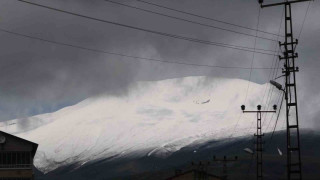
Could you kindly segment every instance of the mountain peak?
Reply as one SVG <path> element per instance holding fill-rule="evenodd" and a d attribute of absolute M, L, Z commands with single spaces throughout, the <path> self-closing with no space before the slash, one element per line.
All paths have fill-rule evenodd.
<path fill-rule="evenodd" d="M 1 128 L 5 131 L 33 141 L 40 144 L 35 159 L 35 166 L 43 172 L 48 172 L 65 165 L 76 163 L 82 164 L 91 161 L 113 157 L 119 158 L 133 154 L 141 156 L 158 156 L 165 157 L 186 146 L 197 142 L 215 139 L 227 139 L 230 135 L 237 136 L 246 135 L 253 132 L 252 125 L 254 119 L 249 120 L 247 116 L 238 123 L 241 114 L 240 105 L 243 104 L 248 85 L 248 81 L 236 79 L 228 79 L 205 77 L 187 77 L 157 81 L 147 81 L 137 82 L 132 85 L 126 95 L 118 96 L 102 95 L 89 98 L 75 105 L 64 108 L 56 112 L 35 116 L 25 119 L 8 121 L 15 124 Z M 258 98 L 264 91 L 266 85 L 250 83 L 250 95 L 245 103 L 254 107 L 253 102 L 262 101 Z M 23 124 L 32 124 L 24 127 Z"/>

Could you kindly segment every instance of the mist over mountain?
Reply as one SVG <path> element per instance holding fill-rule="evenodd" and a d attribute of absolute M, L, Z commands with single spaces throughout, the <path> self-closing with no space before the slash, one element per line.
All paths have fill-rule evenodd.
<path fill-rule="evenodd" d="M 35 116 L 21 120 L 17 119 L 2 123 L 2 130 L 30 140 L 39 144 L 34 164 L 42 172 L 47 173 L 60 167 L 75 164 L 82 166 L 89 162 L 108 158 L 117 159 L 133 157 L 155 156 L 165 158 L 189 145 L 202 143 L 211 140 L 226 140 L 231 137 L 245 136 L 253 133 L 255 126 L 250 115 L 239 116 L 241 112 L 240 105 L 244 103 L 244 98 L 248 85 L 248 81 L 236 79 L 214 78 L 198 76 L 164 80 L 160 81 L 143 81 L 132 84 L 127 94 L 122 96 L 115 96 L 105 95 L 89 98 L 75 105 L 64 108 L 56 112 Z M 260 94 L 262 94 L 268 84 L 262 85 L 251 83 L 250 88 L 250 96 L 246 98 L 247 109 L 257 108 L 255 103 L 262 100 Z M 272 130 L 272 125 L 263 130 L 267 132 Z M 277 101 L 272 98 L 270 102 Z"/>

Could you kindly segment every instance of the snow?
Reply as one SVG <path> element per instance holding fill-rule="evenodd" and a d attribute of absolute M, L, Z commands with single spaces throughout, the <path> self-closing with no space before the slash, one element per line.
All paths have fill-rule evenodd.
<path fill-rule="evenodd" d="M 35 159 L 35 166 L 44 173 L 50 172 L 58 167 L 74 163 L 82 165 L 93 160 L 111 157 L 116 157 L 120 158 L 138 152 L 137 156 L 154 156 L 165 157 L 178 150 L 188 145 L 208 140 L 228 138 L 231 134 L 238 136 L 253 134 L 255 117 L 250 115 L 242 115 L 235 134 L 233 131 L 241 113 L 240 105 L 244 103 L 245 96 L 248 85 L 248 81 L 237 79 L 228 79 L 205 77 L 187 77 L 183 78 L 171 79 L 157 81 L 135 82 L 129 89 L 128 93 L 120 96 L 114 96 L 106 95 L 89 98 L 75 105 L 64 108 L 56 112 L 40 115 L 24 119 L 18 119 L 0 123 L 0 129 L 40 144 Z M 262 85 L 251 83 L 246 105 L 246 109 L 256 109 L 256 106 L 260 101 L 267 84 Z M 196 103 L 206 101 L 210 99 L 209 103 Z"/>

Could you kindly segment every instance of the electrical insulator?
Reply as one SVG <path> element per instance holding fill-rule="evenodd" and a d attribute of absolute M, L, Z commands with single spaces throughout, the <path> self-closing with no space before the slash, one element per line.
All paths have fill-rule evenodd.
<path fill-rule="evenodd" d="M 261 105 L 258 105 L 257 108 L 260 112 L 261 109 Z"/>

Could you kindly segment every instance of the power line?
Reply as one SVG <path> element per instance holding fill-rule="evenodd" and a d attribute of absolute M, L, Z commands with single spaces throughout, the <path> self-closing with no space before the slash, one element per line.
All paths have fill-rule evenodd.
<path fill-rule="evenodd" d="M 278 60 L 277 56 L 274 56 L 273 61 L 274 62 L 276 63 L 272 63 L 271 67 L 275 67 L 272 69 L 271 70 L 267 79 L 267 83 L 268 82 L 272 79 L 274 79 L 274 73 L 276 68 L 279 67 L 279 62 L 280 62 L 279 60 L 277 64 L 277 58 Z M 262 99 L 261 101 L 261 105 L 264 101 L 265 96 L 267 93 L 268 85 L 269 87 L 268 94 L 266 98 L 266 102 L 265 105 L 267 104 L 270 91 L 271 87 L 270 89 L 271 85 L 269 84 L 267 84 L 265 88 L 264 94 Z M 280 51 L 281 50 L 278 50 L 278 54 Z"/>
<path fill-rule="evenodd" d="M 230 32 L 239 34 L 248 36 L 255 37 L 266 40 L 275 41 L 273 42 L 278 42 L 278 41 L 274 39 L 257 36 L 245 33 L 244 33 L 237 31 L 224 28 L 223 28 L 216 26 L 206 24 L 190 20 L 169 15 L 153 11 L 137 7 L 121 3 L 112 1 L 110 0 L 104 0 L 107 2 L 123 6 L 134 9 L 149 13 L 158 15 L 174 19 L 190 23 L 194 24 L 211 28 L 216 29 L 217 29 Z"/>
<path fill-rule="evenodd" d="M 51 7 L 30 2 L 22 0 L 16 0 L 25 3 L 52 10 L 59 12 L 76 16 L 88 19 L 97 21 L 114 25 L 123 27 L 137 30 L 151 33 L 178 39 L 194 42 L 199 43 L 216 46 L 239 50 L 250 52 L 255 52 L 261 54 L 269 55 L 273 55 L 272 53 L 260 52 L 251 49 L 253 49 L 253 48 L 241 46 L 239 46 L 227 44 L 215 42 L 203 40 L 182 36 L 166 33 L 161 32 L 142 28 L 119 23 L 111 21 L 105 20 L 100 19 L 83 15 L 80 14 L 67 11 Z M 271 50 L 257 49 L 255 50 L 267 51 L 274 52 Z"/>
<path fill-rule="evenodd" d="M 311 1 L 308 3 L 308 6 L 305 14 L 304 17 L 300 31 L 298 35 L 298 38 L 296 39 L 299 39 L 301 35 L 304 25 L 305 21 L 307 17 L 308 12 L 310 7 Z M 297 44 L 294 48 L 295 51 L 297 46 Z"/>
<path fill-rule="evenodd" d="M 266 150 L 269 145 L 270 145 L 275 131 L 278 121 L 281 111 L 281 108 L 283 103 L 284 97 L 284 92 L 281 99 L 281 103 L 279 109 L 279 110 L 275 124 L 274 129 L 273 127 L 273 131 L 269 139 L 268 144 L 267 146 L 266 144 Z"/>
<path fill-rule="evenodd" d="M 273 114 L 274 115 L 273 113 L 268 123 L 268 125 L 266 129 L 267 130 L 268 129 L 273 118 Z M 281 93 L 284 93 L 281 91 L 279 91 L 279 96 L 278 97 L 277 104 L 279 104 L 281 95 Z M 280 106 L 282 106 L 282 102 L 281 100 L 281 105 Z M 284 82 L 285 84 L 285 79 Z M 281 111 L 281 107 L 280 108 Z"/>
<path fill-rule="evenodd" d="M 239 25 L 224 21 L 208 17 L 207 17 L 200 15 L 189 12 L 176 9 L 161 5 L 149 2 L 142 0 L 136 0 L 136 1 L 147 4 L 151 5 L 165 9 L 166 9 L 189 15 L 200 18 L 217 22 L 229 25 L 246 29 L 261 32 L 267 34 L 278 36 L 280 36 L 279 35 L 275 33 L 271 33 L 266 31 L 261 30 L 247 27 Z M 281 37 L 283 37 L 282 35 Z"/>
<path fill-rule="evenodd" d="M 269 89 L 269 92 L 266 100 L 267 108 L 270 106 L 271 98 L 273 94 L 275 88 L 273 87 Z M 277 67 L 274 68 L 274 71 L 275 72 L 277 72 L 273 74 L 273 78 L 271 79 L 275 79 L 278 73 L 278 71 L 277 71 L 279 68 L 280 70 L 279 66 L 280 62 L 279 64 L 280 61 L 278 61 L 278 63 Z M 269 127 L 270 125 L 270 121 L 271 122 L 274 115 L 273 113 L 270 119 L 267 127 L 266 128 L 266 132 Z M 279 95 L 277 104 L 279 103 L 280 95 Z M 263 126 L 266 122 L 265 120 L 263 123 Z M 278 69 L 276 71 L 275 69 Z M 270 84 L 269 86 L 271 86 Z M 269 95 L 270 93 L 270 97 Z M 269 100 L 269 104 L 268 102 Z"/>
<path fill-rule="evenodd" d="M 266 109 L 268 109 L 270 105 L 272 94 L 273 96 L 274 87 L 271 87 L 271 85 L 269 82 L 266 86 L 264 95 L 261 103 L 263 103 L 264 98 L 266 94 L 267 87 L 269 86 L 269 88 L 266 99 L 265 106 L 267 106 Z M 278 72 L 277 69 L 279 68 L 280 60 L 277 62 L 279 63 L 275 62 L 274 67 L 270 72 L 268 79 L 267 79 L 268 81 L 273 79 L 276 78 Z M 284 12 L 285 12 L 283 7 L 281 15 L 279 28 L 278 30 L 278 34 L 280 34 L 281 29 L 283 20 Z M 274 56 L 273 61 L 276 61 L 278 56 Z M 274 115 L 273 113 L 269 121 L 269 122 L 271 121 Z M 267 126 L 266 130 L 268 129 L 270 123 L 268 123 L 268 127 Z M 263 127 L 264 125 L 266 121 L 264 121 L 263 123 Z M 279 47 L 278 52 L 279 54 L 280 49 Z M 278 35 L 277 40 L 279 39 L 279 36 Z M 266 117 L 267 115 L 263 116 Z M 274 65 L 270 66 L 273 67 L 273 66 Z"/>
<path fill-rule="evenodd" d="M 306 18 L 310 7 L 311 1 L 309 1 L 307 9 L 305 14 L 304 17 L 300 31 L 297 39 L 299 39 L 303 29 Z M 273 117 L 273 113 L 272 116 L 268 124 L 267 128 L 267 130 Z M 276 72 L 275 76 L 273 76 L 273 79 L 276 78 L 277 74 L 277 71 L 273 71 Z M 276 69 L 279 69 L 278 66 L 279 68 L 279 63 Z M 271 96 L 272 96 L 273 90 L 272 88 Z M 281 21 L 282 23 L 282 19 L 281 17 Z M 295 48 L 297 47 L 296 45 Z"/>
<path fill-rule="evenodd" d="M 302 25 L 297 39 L 299 39 L 301 35 L 304 25 L 308 12 L 310 7 L 311 1 L 308 3 L 308 6 L 305 14 L 304 17 Z"/>
<path fill-rule="evenodd" d="M 246 93 L 246 95 L 244 103 L 246 102 L 248 93 L 251 80 L 252 74 L 252 69 L 250 69 L 250 72 L 248 85 Z M 260 13 L 261 15 L 260 11 L 260 7 L 258 11 L 258 16 L 257 29 L 258 29 L 260 21 Z M 251 67 L 253 67 L 253 63 L 255 58 L 255 53 L 252 53 L 252 56 Z M 254 48 L 256 48 L 256 41 L 257 39 L 255 38 L 254 44 Z M 256 36 L 257 36 L 257 30 L 256 32 Z"/>
<path fill-rule="evenodd" d="M 277 64 L 278 65 L 274 64 L 275 65 L 273 68 L 273 62 L 270 69 L 273 70 L 273 74 L 272 77 L 274 76 L 274 74 L 275 70 L 282 69 L 280 68 L 279 67 L 279 60 Z M 270 104 L 266 103 L 269 101 L 267 100 L 272 98 L 270 97 L 269 99 L 270 90 L 271 88 L 269 88 L 269 89 L 265 105 L 268 104 L 267 108 L 264 108 L 267 110 L 268 109 Z M 267 93 L 267 89 L 268 85 L 271 86 L 268 84 L 267 83 L 265 90 L 264 89 L 264 93 L 261 103 L 262 105 L 263 101 L 263 100 L 265 96 Z M 254 123 L 255 122 L 252 122 L 249 130 L 250 132 L 251 130 L 254 126 L 253 127 Z M 277 58 L 272 59 L 275 61 L 276 61 Z M 272 88 L 271 96 L 272 96 L 273 89 Z M 262 126 L 264 126 L 264 123 L 267 121 L 264 121 Z M 268 129 L 270 123 L 269 123 L 267 128 L 265 129 Z M 270 76 L 272 72 L 270 72 L 269 77 L 271 77 Z M 274 114 L 272 114 L 271 120 L 272 118 Z M 275 79 L 273 78 L 271 78 L 271 79 Z"/>
<path fill-rule="evenodd" d="M 269 84 L 269 89 L 268 94 L 267 96 L 265 105 L 267 105 L 267 109 L 269 108 L 272 96 L 275 88 L 270 86 L 272 85 L 269 82 L 268 86 Z M 275 67 L 274 67 L 272 76 L 270 80 L 275 79 L 277 76 L 279 67 L 280 61 L 279 59 L 278 63 L 276 63 Z M 269 123 L 266 129 L 266 131 L 269 127 L 269 125 L 274 115 L 273 113 L 269 121 Z M 264 125 L 266 121 L 264 121 L 263 124 Z"/>
<path fill-rule="evenodd" d="M 277 6 L 284 5 L 285 9 L 285 41 L 282 45 L 280 42 L 280 46 L 283 45 L 285 50 L 283 53 L 285 57 L 284 68 L 283 73 L 285 77 L 285 90 L 282 91 L 285 93 L 286 107 L 287 135 L 286 147 L 287 169 L 286 167 L 287 175 L 287 179 L 302 179 L 302 172 L 301 153 L 300 138 L 298 114 L 298 103 L 296 81 L 296 72 L 298 72 L 298 67 L 295 66 L 295 62 L 296 54 L 294 50 L 294 46 L 298 41 L 294 41 L 293 34 L 293 24 L 291 4 L 294 3 L 310 1 L 311 0 L 302 0 L 300 1 L 287 1 L 279 3 L 267 4 L 262 4 L 263 1 L 259 1 L 261 8 Z M 294 115 L 290 114 L 290 108 L 294 111 Z"/>
<path fill-rule="evenodd" d="M 298 38 L 296 39 L 299 39 L 301 35 L 304 25 L 308 12 L 310 7 L 311 1 L 309 1 L 308 4 L 306 12 L 304 16 L 304 17 L 301 27 L 300 31 L 298 35 Z M 279 112 L 277 117 L 273 131 L 270 138 L 270 143 L 268 144 L 270 144 L 274 134 L 277 124 L 280 112 Z M 282 102 L 283 104 L 283 99 L 284 95 L 283 95 L 280 107 L 280 111 L 281 110 Z M 272 117 L 271 118 L 267 128 L 269 127 Z M 296 45 L 294 49 L 296 49 L 297 46 Z"/>
<path fill-rule="evenodd" d="M 245 105 L 245 101 L 246 102 L 249 89 L 251 78 L 252 72 L 252 68 L 250 68 L 250 71 L 248 84 L 245 97 L 244 103 Z M 237 127 L 240 120 L 242 116 L 242 113 L 241 113 L 234 128 L 233 132 L 230 136 L 229 138 L 230 140 L 236 130 Z M 260 7 L 258 11 L 258 17 L 257 28 L 258 30 L 260 19 Z M 254 57 L 255 57 L 255 53 L 253 53 L 251 64 L 251 67 L 253 67 Z M 254 43 L 254 49 L 256 46 L 256 37 Z M 256 30 L 256 34 L 257 36 L 257 32 Z"/>
<path fill-rule="evenodd" d="M 273 62 L 276 61 L 276 60 L 278 56 L 276 56 L 276 53 L 273 58 L 272 64 L 271 66 L 271 70 L 273 70 L 273 72 L 271 71 L 270 70 L 269 79 L 272 73 L 272 78 L 274 75 L 274 73 L 276 69 L 279 69 L 279 62 L 274 64 Z M 282 13 L 278 32 L 278 35 L 277 40 L 280 36 L 280 32 L 282 23 L 282 18 L 284 14 L 284 8 L 282 12 Z M 264 94 L 262 100 L 262 102 L 260 103 L 262 103 L 267 91 L 266 91 L 267 89 L 268 83 L 264 91 Z M 249 131 L 251 131 L 254 126 L 252 125 L 254 125 L 254 121 L 253 121 L 250 126 Z M 242 115 L 242 112 L 238 120 L 239 121 L 241 119 Z M 267 101 L 269 96 L 270 90 L 269 88 L 268 96 L 267 97 Z M 275 52 L 277 48 L 276 46 L 275 50 Z M 279 51 L 279 49 L 277 53 L 278 55 Z M 276 72 L 276 77 L 277 75 L 277 70 Z M 273 67 L 274 65 L 274 69 Z M 268 109 L 267 107 L 266 109 Z M 266 103 L 267 105 L 267 102 Z M 269 108 L 269 105 L 268 106 Z M 272 115 L 273 117 L 273 114 Z M 238 122 L 237 123 L 238 125 Z"/>
<path fill-rule="evenodd" d="M 269 92 L 267 97 L 265 105 L 266 103 L 267 107 L 266 109 L 268 109 L 270 105 L 272 96 L 274 91 L 274 87 L 270 87 L 272 88 L 269 88 Z M 274 114 L 273 113 L 270 119 L 267 127 L 266 128 L 266 132 L 269 127 L 270 123 L 272 120 Z M 266 122 L 265 120 L 263 123 L 263 127 Z M 270 97 L 269 95 L 270 93 Z"/>
<path fill-rule="evenodd" d="M 279 103 L 281 99 L 281 96 L 283 92 L 281 91 L 279 91 L 278 95 L 279 93 L 278 98 L 276 104 L 279 106 Z M 272 117 L 270 119 L 266 128 L 266 130 L 267 132 L 267 128 L 268 130 L 272 121 L 274 113 L 273 115 L 272 113 Z M 280 107 L 281 106 L 283 105 L 280 105 Z M 281 111 L 281 107 L 280 108 Z"/>
<path fill-rule="evenodd" d="M 274 79 L 275 77 L 273 76 L 277 76 L 277 72 L 276 70 L 279 66 L 280 60 L 280 58 L 278 62 L 279 63 L 275 62 L 274 67 L 274 69 L 270 71 L 270 73 L 268 77 L 268 81 Z M 281 17 L 278 33 L 279 35 L 281 30 L 282 24 L 283 21 L 282 20 L 284 14 L 284 10 L 283 8 Z M 273 61 L 276 61 L 278 58 L 279 57 L 275 55 L 273 59 Z M 278 49 L 278 50 L 277 54 L 278 53 L 280 52 L 280 48 L 279 47 L 274 50 Z M 267 100 L 270 92 L 270 87 L 269 90 L 267 98 Z M 266 90 L 268 85 L 269 85 L 269 87 L 272 85 L 268 84 L 266 87 Z M 262 103 L 264 98 L 263 96 Z M 270 66 L 273 67 L 273 66 L 274 65 Z M 278 38 L 277 39 L 278 41 Z M 266 103 L 267 105 L 267 102 Z"/>
<path fill-rule="evenodd" d="M 0 28 L 0 31 L 3 32 L 13 35 L 26 38 L 33 39 L 49 43 L 54 44 L 60 45 L 62 46 L 66 46 L 78 49 L 89 51 L 93 52 L 106 54 L 120 56 L 135 59 L 150 61 L 158 62 L 175 64 L 192 66 L 205 67 L 215 68 L 234 69 L 250 69 L 250 67 L 242 67 L 228 66 L 208 65 L 202 64 L 188 63 L 175 61 L 171 61 L 158 59 L 141 57 L 118 53 L 114 52 L 110 52 L 103 50 L 95 49 L 66 43 L 62 42 L 55 41 L 37 37 L 19 33 L 10 31 L 5 29 Z M 271 68 L 258 67 L 253 68 L 256 69 L 269 69 Z"/>

